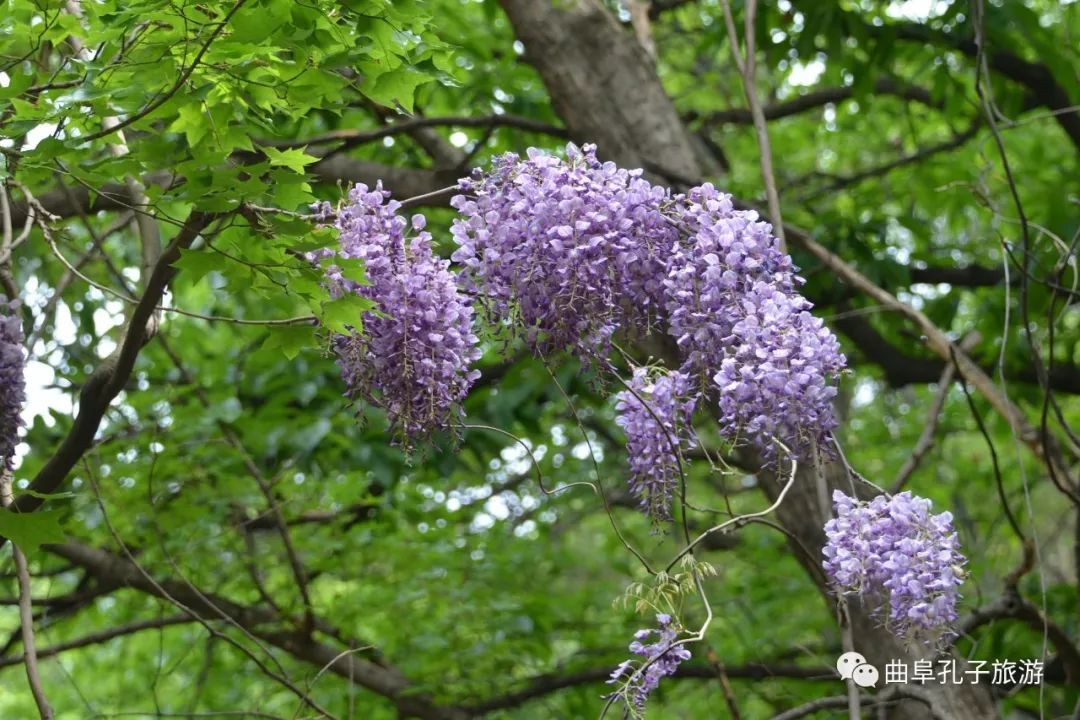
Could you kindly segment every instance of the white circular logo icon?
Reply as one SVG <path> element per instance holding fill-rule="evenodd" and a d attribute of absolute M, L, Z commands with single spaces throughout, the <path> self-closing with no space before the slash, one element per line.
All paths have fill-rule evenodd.
<path fill-rule="evenodd" d="M 852 674 L 852 679 L 855 684 L 862 688 L 876 687 L 879 676 L 878 670 L 874 666 L 864 663 L 855 668 Z"/>
<path fill-rule="evenodd" d="M 855 652 L 846 652 L 839 657 L 836 663 L 836 668 L 840 675 L 841 679 L 846 680 L 851 679 L 856 668 L 867 664 L 867 660 L 862 654 Z"/>

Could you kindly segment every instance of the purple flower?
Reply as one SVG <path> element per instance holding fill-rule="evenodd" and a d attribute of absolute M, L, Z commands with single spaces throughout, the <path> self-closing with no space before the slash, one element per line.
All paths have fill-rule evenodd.
<path fill-rule="evenodd" d="M 453 234 L 460 246 L 452 258 L 463 265 L 463 274 L 472 290 L 477 291 L 490 319 L 523 336 L 529 346 L 541 354 L 569 349 L 588 359 L 606 355 L 612 335 L 621 328 L 648 330 L 663 310 L 665 260 L 678 240 L 678 231 L 661 211 L 670 198 L 667 191 L 642 179 L 640 170 L 625 170 L 597 160 L 595 146 L 587 145 L 580 149 L 570 144 L 566 161 L 530 148 L 525 160 L 511 153 L 497 158 L 491 171 L 460 181 L 461 193 L 451 201 L 462 217 L 454 223 Z"/>
<path fill-rule="evenodd" d="M 678 635 L 678 631 L 672 617 L 667 614 L 661 613 L 656 615 L 659 629 L 643 629 L 634 634 L 635 639 L 628 647 L 633 654 L 645 659 L 644 663 L 635 665 L 634 659 L 625 660 L 614 670 L 608 682 L 610 684 L 626 682 L 626 687 L 620 692 L 638 713 L 643 713 L 649 695 L 658 685 L 661 678 L 674 674 L 681 663 L 691 658 L 691 652 L 683 645 L 675 645 Z M 656 635 L 656 641 L 649 644 L 643 642 Z"/>
<path fill-rule="evenodd" d="M 835 337 L 820 320 L 809 313 L 810 303 L 800 296 L 785 293 L 763 282 L 759 282 L 748 290 L 735 312 L 741 315 L 731 330 L 731 342 L 713 379 L 719 392 L 720 423 L 722 431 L 729 437 L 747 436 L 765 448 L 767 455 L 776 449 L 769 439 L 776 437 L 798 454 L 837 426 L 831 405 L 837 390 L 828 383 L 843 369 L 845 361 Z"/>
<path fill-rule="evenodd" d="M 829 385 L 846 364 L 835 336 L 808 312 L 812 304 L 796 292 L 803 281 L 796 275 L 790 257 L 781 252 L 768 224 L 758 221 L 757 213 L 734 210 L 731 197 L 706 184 L 691 190 L 682 202 L 680 224 L 693 235 L 670 258 L 665 285 L 669 330 L 684 354 L 682 370 L 696 380 L 719 398 L 721 431 L 730 439 L 752 441 L 771 455 L 775 450 L 774 437 L 798 453 L 836 427 L 832 406 L 835 389 Z"/>
<path fill-rule="evenodd" d="M 952 636 L 951 626 L 957 619 L 956 605 L 963 580 L 965 559 L 961 553 L 950 513 L 931 514 L 932 502 L 905 492 L 889 497 L 881 495 L 868 502 L 860 502 L 836 490 L 833 496 L 837 517 L 827 522 L 824 570 L 838 592 L 860 594 L 878 605 L 879 613 L 887 607 L 886 626 L 899 637 L 934 645 Z"/>
<path fill-rule="evenodd" d="M 11 469 L 16 445 L 19 443 L 18 431 L 22 424 L 21 411 L 26 398 L 24 373 L 25 357 L 22 345 L 23 337 L 21 319 L 18 312 L 20 305 L 16 299 L 8 303 L 0 302 L 0 470 Z"/>
<path fill-rule="evenodd" d="M 458 287 L 448 262 L 434 255 L 423 215 L 416 215 L 411 220 L 412 240 L 406 239 L 407 221 L 397 213 L 401 205 L 379 186 L 372 190 L 360 183 L 349 192 L 350 202 L 337 213 L 341 257 L 363 259 L 368 285 L 359 285 L 342 276 L 341 270 L 331 265 L 326 279 L 334 292 L 354 292 L 375 302 L 378 311 L 363 314 L 363 331 L 335 338 L 334 346 L 348 391 L 385 410 L 392 428 L 408 440 L 425 437 L 435 430 L 446 428 L 461 413 L 460 404 L 480 372 L 468 368 L 479 357 L 478 340 L 472 329 L 472 308 Z"/>
<path fill-rule="evenodd" d="M 692 418 L 697 399 L 686 376 L 678 372 L 667 373 L 651 378 L 645 368 L 637 368 L 628 384 L 629 389 L 616 394 L 617 423 L 627 435 L 627 447 L 631 469 L 630 490 L 640 501 L 641 509 L 657 523 L 671 518 L 671 502 L 673 494 L 680 482 L 679 467 L 682 450 L 694 446 Z"/>

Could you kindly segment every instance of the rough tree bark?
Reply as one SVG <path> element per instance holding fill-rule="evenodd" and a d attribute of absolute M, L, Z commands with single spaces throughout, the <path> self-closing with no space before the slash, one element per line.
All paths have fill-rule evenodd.
<path fill-rule="evenodd" d="M 525 58 L 541 74 L 554 107 L 576 143 L 597 143 L 599 155 L 626 167 L 640 167 L 655 175 L 675 175 L 692 178 L 715 174 L 719 168 L 679 120 L 672 103 L 658 79 L 653 62 L 632 33 L 625 31 L 601 3 L 589 0 L 553 3 L 549 0 L 502 0 L 501 4 L 525 48 Z"/>
<path fill-rule="evenodd" d="M 678 116 L 648 56 L 632 34 L 620 26 L 599 0 L 578 0 L 556 3 L 545 0 L 500 0 L 526 50 L 525 57 L 540 73 L 554 106 L 576 143 L 595 142 L 601 155 L 627 167 L 641 167 L 669 177 L 704 178 L 716 174 L 716 164 L 699 147 Z M 793 486 L 778 511 L 778 519 L 794 538 L 793 549 L 831 608 L 836 604 L 827 591 L 820 564 L 820 549 L 824 543 L 823 525 L 831 511 L 821 507 L 818 472 L 807 463 L 800 468 Z M 998 716 L 986 685 L 927 685 L 923 688 L 938 712 L 956 720 L 981 720 Z M 906 649 L 856 604 L 849 608 L 856 649 L 881 670 L 889 659 L 912 661 L 924 657 Z M 820 472 L 830 494 L 835 487 L 851 493 L 852 483 L 842 462 L 825 460 Z M 890 718 L 912 720 L 932 717 L 925 704 L 906 700 L 891 711 Z M 780 488 L 773 474 L 763 471 L 758 477 L 768 497 L 775 498 Z M 815 557 L 807 557 L 800 547 L 810 549 Z"/>

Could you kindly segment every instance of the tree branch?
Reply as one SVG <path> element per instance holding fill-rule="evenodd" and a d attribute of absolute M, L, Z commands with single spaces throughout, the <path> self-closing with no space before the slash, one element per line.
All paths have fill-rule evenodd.
<path fill-rule="evenodd" d="M 423 128 L 450 126 L 465 127 L 506 127 L 563 138 L 567 137 L 567 129 L 525 117 L 505 114 L 485 116 L 418 117 L 412 118 L 374 129 L 362 130 L 349 129 L 337 130 L 308 138 L 296 140 L 264 141 L 261 145 L 278 148 L 290 148 L 338 143 L 343 145 L 334 151 L 339 152 L 364 144 Z"/>
<path fill-rule="evenodd" d="M 189 615 L 175 615 L 168 617 L 135 622 L 117 626 L 98 632 L 89 634 L 73 640 L 57 644 L 37 651 L 38 658 L 52 657 L 67 651 L 86 647 L 107 642 L 115 638 L 130 635 L 150 629 L 156 629 L 194 622 Z M 23 661 L 23 656 L 0 658 L 0 668 L 16 665 Z"/>
<path fill-rule="evenodd" d="M 103 581 L 117 583 L 166 600 L 182 603 L 189 610 L 207 617 L 226 617 L 251 634 L 289 653 L 299 659 L 321 667 L 389 699 L 403 715 L 429 720 L 464 720 L 467 716 L 463 711 L 434 704 L 422 695 L 412 690 L 411 685 L 397 670 L 350 654 L 343 654 L 337 649 L 319 642 L 302 633 L 277 628 L 282 618 L 270 608 L 244 606 L 226 598 L 202 592 L 189 583 L 170 579 L 158 580 L 149 577 L 129 560 L 105 551 L 75 543 L 42 546 L 48 551 L 85 568 Z"/>
<path fill-rule="evenodd" d="M 613 665 L 566 674 L 551 673 L 537 676 L 525 682 L 523 689 L 504 694 L 468 708 L 472 714 L 485 714 L 493 711 L 517 707 L 529 701 L 560 690 L 583 685 L 605 682 L 610 678 Z M 836 682 L 836 673 L 831 667 L 806 667 L 795 665 L 775 665 L 767 663 L 750 663 L 745 665 L 725 666 L 727 677 L 735 679 L 760 680 L 772 678 L 780 678 Z M 710 664 L 683 664 L 678 669 L 673 677 L 716 680 L 716 669 Z"/>
<path fill-rule="evenodd" d="M 147 281 L 145 291 L 129 317 L 124 336 L 114 353 L 104 360 L 86 382 L 80 394 L 79 410 L 71 429 L 59 447 L 36 475 L 30 487 L 34 494 L 21 494 L 13 504 L 13 510 L 21 513 L 32 512 L 43 504 L 42 496 L 55 492 L 84 453 L 91 445 L 105 411 L 129 379 L 139 352 L 156 328 L 152 327 L 151 320 L 165 290 L 177 271 L 172 265 L 180 256 L 180 250 L 189 247 L 210 222 L 213 216 L 195 211 L 189 217 L 177 235 L 162 254 Z M 39 218 L 43 231 L 48 232 L 47 219 Z M 0 547 L 7 539 L 0 538 Z"/>
<path fill-rule="evenodd" d="M 1072 110 L 1073 102 L 1065 88 L 1057 81 L 1049 67 L 1042 63 L 1030 62 L 1007 50 L 994 49 L 986 54 L 987 62 L 995 72 L 1027 88 L 1037 102 L 1055 113 L 1055 119 L 1076 147 L 1080 150 L 1080 114 Z M 866 31 L 873 36 L 882 39 L 892 36 L 902 40 L 934 45 L 954 49 L 972 59 L 978 57 L 978 49 L 974 40 L 955 36 L 915 23 L 893 23 L 880 27 L 865 24 Z"/>
<path fill-rule="evenodd" d="M 1045 617 L 1037 607 L 1022 598 L 1015 587 L 1007 587 L 1003 596 L 990 605 L 975 611 L 959 623 L 959 635 L 968 635 L 978 628 L 1001 619 L 1011 619 L 1018 620 L 1035 632 L 1046 637 L 1056 650 L 1065 670 L 1065 682 L 1070 685 L 1080 686 L 1080 651 L 1063 629 L 1051 620 Z"/>
<path fill-rule="evenodd" d="M 785 102 L 763 107 L 765 120 L 775 120 L 799 114 L 830 104 L 840 103 L 855 96 L 856 90 L 855 86 L 841 86 L 811 91 Z M 929 91 L 919 87 L 902 83 L 892 78 L 883 78 L 876 81 L 873 86 L 875 94 L 892 96 L 921 103 L 930 107 L 941 108 L 941 103 L 934 101 Z M 711 113 L 700 118 L 701 122 L 707 125 L 733 124 L 744 125 L 752 125 L 754 120 L 750 109 L 735 108 Z M 691 116 L 690 120 L 698 119 Z"/>

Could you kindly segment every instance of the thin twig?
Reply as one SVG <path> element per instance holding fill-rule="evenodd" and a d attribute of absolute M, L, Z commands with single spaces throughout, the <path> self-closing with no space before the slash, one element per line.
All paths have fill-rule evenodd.
<path fill-rule="evenodd" d="M 791 468 L 788 480 L 772 505 L 765 509 L 754 513 L 744 514 L 714 526 L 703 532 L 678 553 L 664 570 L 669 572 L 679 560 L 691 552 L 699 544 L 709 536 L 733 526 L 738 527 L 756 518 L 760 518 L 769 515 L 781 505 L 787 493 L 794 483 L 799 463 L 788 450 L 791 463 Z"/>
<path fill-rule="evenodd" d="M 733 18 L 729 0 L 721 0 L 729 41 L 732 47 L 732 52 L 741 75 L 745 94 L 750 108 L 758 144 L 762 176 L 765 187 L 770 217 L 779 245 L 780 252 L 786 252 L 786 239 L 772 163 L 772 156 L 765 115 L 756 94 L 755 83 L 756 68 L 755 47 L 755 23 L 757 0 L 746 0 L 744 21 L 745 57 L 740 53 L 738 35 Z"/>
<path fill-rule="evenodd" d="M 228 25 L 231 18 L 244 5 L 247 0 L 239 0 L 234 4 L 213 30 L 206 42 L 202 45 L 189 66 L 183 70 L 173 85 L 142 109 L 134 113 L 110 127 L 106 127 L 99 131 L 79 138 L 80 143 L 88 143 L 112 134 L 143 119 L 174 96 L 179 89 L 183 86 L 200 63 L 213 42 Z"/>
<path fill-rule="evenodd" d="M 910 455 L 898 473 L 892 485 L 890 492 L 894 494 L 900 492 L 918 467 L 924 457 L 934 446 L 936 433 L 947 396 L 952 386 L 956 371 L 956 363 L 947 363 L 938 382 L 938 386 L 934 401 L 929 409 L 923 430 Z M 970 334 L 961 341 L 960 346 L 965 352 L 969 352 L 979 340 L 978 332 Z"/>
<path fill-rule="evenodd" d="M 41 720 L 52 720 L 54 714 L 51 706 L 45 694 L 38 668 L 33 625 L 32 593 L 31 582 L 27 560 L 21 549 L 16 544 L 12 543 L 13 552 L 18 579 L 19 591 L 19 604 L 21 631 L 24 652 L 23 656 L 28 682 L 40 716 Z M 13 501 L 12 490 L 12 478 L 10 470 L 3 468 L 0 472 L 0 501 L 6 513 Z"/>

